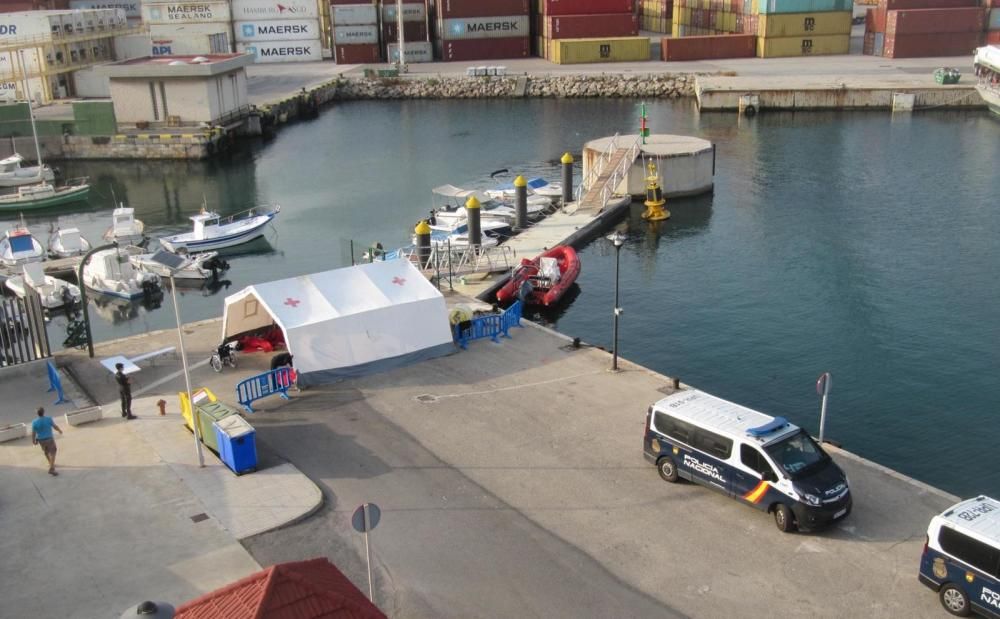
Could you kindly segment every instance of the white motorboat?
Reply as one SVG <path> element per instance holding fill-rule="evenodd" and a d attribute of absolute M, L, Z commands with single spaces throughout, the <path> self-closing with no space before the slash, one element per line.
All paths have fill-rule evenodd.
<path fill-rule="evenodd" d="M 15 266 L 32 262 L 41 262 L 45 256 L 45 251 L 40 243 L 23 223 L 6 231 L 4 238 L 0 239 L 0 261 L 9 266 Z"/>
<path fill-rule="evenodd" d="M 976 49 L 974 57 L 974 68 L 977 79 L 976 89 L 992 113 L 1000 115 L 1000 46 L 994 45 L 987 45 Z"/>
<path fill-rule="evenodd" d="M 448 247 L 452 250 L 466 250 L 470 245 L 469 237 L 467 232 L 460 233 L 432 232 L 431 237 L 431 244 L 441 249 Z M 480 247 L 495 247 L 499 244 L 499 240 L 494 237 L 483 235 L 481 239 Z"/>
<path fill-rule="evenodd" d="M 0 196 L 0 210 L 19 210 L 36 209 L 62 205 L 86 199 L 90 188 L 86 178 L 70 179 L 65 185 L 57 187 L 46 181 L 31 185 L 17 187 L 17 192 Z"/>
<path fill-rule="evenodd" d="M 280 206 L 276 204 L 272 211 L 262 208 L 253 208 L 223 219 L 218 213 L 203 210 L 190 218 L 194 225 L 194 231 L 160 238 L 160 244 L 168 250 L 176 253 L 185 250 L 190 254 L 226 248 L 246 243 L 263 235 L 265 227 L 272 222 L 280 211 Z"/>
<path fill-rule="evenodd" d="M 182 268 L 173 273 L 174 280 L 195 280 L 215 279 L 229 268 L 229 264 L 217 256 L 218 252 L 205 252 L 184 257 L 188 259 L 188 263 Z M 144 249 L 132 246 L 125 248 L 133 265 L 143 272 L 152 273 L 163 279 L 168 279 L 171 275 L 168 269 L 160 263 L 152 260 L 154 253 L 147 253 Z"/>
<path fill-rule="evenodd" d="M 47 309 L 53 309 L 68 305 L 72 306 L 80 302 L 81 296 L 80 289 L 75 285 L 45 274 L 41 262 L 23 264 L 22 273 L 6 279 L 5 286 L 18 297 L 24 299 L 26 292 L 26 288 L 31 288 L 39 295 L 42 306 Z"/>
<path fill-rule="evenodd" d="M 37 183 L 44 181 L 53 181 L 55 177 L 53 169 L 47 165 L 21 166 L 24 159 L 20 154 L 15 153 L 10 156 L 0 160 L 0 187 L 12 187 Z"/>
<path fill-rule="evenodd" d="M 114 209 L 112 215 L 112 224 L 103 236 L 104 240 L 109 242 L 116 241 L 122 246 L 129 245 L 141 245 L 147 240 L 144 233 L 144 225 L 142 221 L 135 218 L 134 208 L 119 206 Z"/>
<path fill-rule="evenodd" d="M 483 236 L 488 236 L 503 239 L 510 237 L 512 232 L 511 224 L 503 221 L 491 220 L 482 219 L 480 223 L 480 229 Z M 433 234 L 464 234 L 468 232 L 468 222 L 464 219 L 449 225 L 435 224 L 430 226 Z"/>
<path fill-rule="evenodd" d="M 530 201 L 530 196 L 535 195 L 549 200 L 549 202 L 561 200 L 562 196 L 562 187 L 561 183 L 551 183 L 540 177 L 535 177 L 526 180 L 527 191 Z M 506 183 L 484 193 L 492 197 L 507 200 L 513 200 L 516 196 L 516 190 L 513 183 Z"/>
<path fill-rule="evenodd" d="M 117 249 L 107 249 L 92 254 L 90 261 L 83 267 L 83 284 L 97 292 L 121 298 L 131 299 L 154 294 L 160 290 L 160 279 L 158 275 L 140 271 L 132 263 L 127 252 Z"/>
<path fill-rule="evenodd" d="M 432 225 L 455 226 L 465 223 L 467 217 L 465 205 L 469 198 L 474 197 L 480 202 L 480 216 L 482 223 L 491 220 L 513 225 L 516 219 L 516 212 L 511 204 L 503 203 L 483 192 L 472 190 L 465 190 L 449 184 L 432 189 L 434 208 L 431 212 Z M 528 219 L 533 221 L 543 216 L 551 206 L 551 200 L 538 196 L 528 196 L 527 211 Z"/>
<path fill-rule="evenodd" d="M 64 258 L 82 255 L 91 250 L 91 244 L 81 234 L 78 228 L 72 227 L 70 228 L 60 228 L 51 236 L 48 243 L 49 247 L 49 256 L 53 258 Z"/>

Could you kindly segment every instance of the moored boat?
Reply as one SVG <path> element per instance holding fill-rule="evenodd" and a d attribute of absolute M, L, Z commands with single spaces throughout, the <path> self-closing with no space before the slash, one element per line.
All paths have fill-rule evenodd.
<path fill-rule="evenodd" d="M 45 259 L 45 251 L 41 244 L 31 233 L 23 223 L 14 228 L 7 230 L 4 237 L 0 241 L 0 261 L 9 266 L 14 266 L 32 262 L 39 262 Z"/>
<path fill-rule="evenodd" d="M 97 292 L 125 299 L 129 299 L 152 295 L 160 290 L 160 277 L 154 274 L 139 271 L 131 262 L 126 252 L 118 249 L 108 249 L 95 252 L 83 269 L 83 285 Z"/>
<path fill-rule="evenodd" d="M 977 48 L 974 58 L 974 67 L 977 80 L 976 89 L 993 114 L 1000 115 L 1000 46 L 991 45 Z"/>
<path fill-rule="evenodd" d="M 144 233 L 144 225 L 142 221 L 135 218 L 135 209 L 121 205 L 114 209 L 112 215 L 112 223 L 103 236 L 104 240 L 111 242 L 117 242 L 123 246 L 128 245 L 139 246 L 144 244 L 147 239 Z"/>
<path fill-rule="evenodd" d="M 218 257 L 218 253 L 213 251 L 195 254 L 186 257 L 189 262 L 172 274 L 175 280 L 203 280 L 217 278 L 219 274 L 229 269 L 229 263 Z M 140 270 L 157 275 L 162 279 L 168 279 L 171 275 L 168 269 L 160 263 L 153 260 L 153 253 L 147 253 L 144 249 L 136 247 L 127 247 L 126 251 L 132 264 Z"/>
<path fill-rule="evenodd" d="M 274 220 L 280 211 L 280 205 L 275 205 L 272 211 L 261 208 L 252 208 L 223 219 L 218 213 L 204 210 L 190 217 L 194 226 L 194 231 L 160 238 L 161 245 L 168 250 L 176 253 L 183 250 L 192 253 L 223 249 L 249 242 L 263 235 L 265 227 Z"/>
<path fill-rule="evenodd" d="M 54 309 L 68 305 L 72 306 L 80 302 L 81 296 L 79 287 L 70 283 L 45 274 L 41 263 L 36 262 L 24 264 L 20 274 L 9 277 L 5 282 L 5 286 L 19 298 L 24 298 L 28 288 L 33 289 L 39 296 L 42 306 L 47 309 Z"/>
<path fill-rule="evenodd" d="M 72 227 L 70 228 L 60 228 L 51 236 L 48 243 L 49 247 L 49 256 L 53 258 L 64 258 L 82 255 L 91 249 L 91 244 L 83 237 L 78 228 Z"/>
<path fill-rule="evenodd" d="M 53 181 L 55 177 L 54 172 L 50 166 L 46 165 L 22 166 L 24 159 L 20 154 L 16 153 L 10 156 L 0 160 L 0 187 L 12 187 L 37 183 L 45 181 Z"/>
<path fill-rule="evenodd" d="M 86 199 L 90 188 L 85 179 L 70 179 L 65 185 L 57 187 L 48 182 L 42 182 L 37 184 L 18 187 L 17 193 L 0 196 L 0 210 L 13 210 L 36 209 L 62 205 Z"/>
<path fill-rule="evenodd" d="M 523 259 L 520 265 L 515 268 L 508 282 L 498 290 L 496 295 L 498 303 L 505 304 L 521 299 L 525 304 L 551 306 L 558 302 L 575 281 L 580 272 L 581 262 L 575 250 L 571 246 L 561 245 L 553 248 L 532 259 Z"/>

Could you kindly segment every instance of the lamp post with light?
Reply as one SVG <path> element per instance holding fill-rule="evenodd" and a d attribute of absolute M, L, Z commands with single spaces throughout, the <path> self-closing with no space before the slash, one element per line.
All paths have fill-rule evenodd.
<path fill-rule="evenodd" d="M 619 295 L 620 281 L 619 277 L 620 269 L 620 250 L 627 237 L 622 231 L 616 231 L 606 238 L 612 242 L 615 248 L 615 287 L 614 312 L 613 344 L 612 371 L 618 371 L 618 345 L 619 323 L 619 317 L 622 313 L 622 309 L 619 305 Z"/>

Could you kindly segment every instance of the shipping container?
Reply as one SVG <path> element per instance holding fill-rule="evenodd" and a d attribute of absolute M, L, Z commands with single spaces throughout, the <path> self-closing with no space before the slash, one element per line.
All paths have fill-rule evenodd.
<path fill-rule="evenodd" d="M 433 61 L 433 49 L 432 45 L 429 41 L 417 42 L 405 42 L 405 61 L 408 63 L 424 63 Z M 398 61 L 398 44 L 390 42 L 387 46 L 387 62 L 394 63 Z"/>
<path fill-rule="evenodd" d="M 920 34 L 983 31 L 985 22 L 985 13 L 984 9 L 976 7 L 964 8 L 897 10 L 888 11 L 885 31 L 887 35 L 896 34 Z"/>
<path fill-rule="evenodd" d="M 608 14 L 635 13 L 635 8 L 634 0 L 539 0 L 539 12 L 547 16 L 585 14 Z"/>
<path fill-rule="evenodd" d="M 529 19 L 527 15 L 510 15 L 512 16 L 486 17 L 452 18 L 439 21 L 437 29 L 438 38 L 444 40 L 487 39 L 529 37 Z"/>
<path fill-rule="evenodd" d="M 852 26 L 852 11 L 839 11 L 835 12 L 809 13 L 788 13 L 761 15 L 758 24 L 758 36 L 767 37 L 786 37 L 818 35 L 850 34 Z"/>
<path fill-rule="evenodd" d="M 428 41 L 428 28 L 426 23 L 422 22 L 404 22 L 404 39 L 407 41 Z M 394 22 L 385 22 L 382 27 L 381 32 L 383 42 L 398 41 L 398 24 Z"/>
<path fill-rule="evenodd" d="M 351 45 L 353 44 L 378 45 L 379 41 L 379 36 L 378 27 L 374 25 L 357 25 L 353 26 L 335 26 L 333 29 L 333 39 L 335 45 Z"/>
<path fill-rule="evenodd" d="M 1000 45 L 1000 30 L 994 30 L 986 32 L 985 44 L 990 45 Z"/>
<path fill-rule="evenodd" d="M 428 17 L 426 5 L 422 1 L 417 3 L 409 2 L 403 2 L 403 22 L 426 22 Z M 382 17 L 383 23 L 391 21 L 397 21 L 397 7 L 396 2 L 389 0 L 383 0 L 382 9 Z"/>
<path fill-rule="evenodd" d="M 971 56 L 974 52 L 975 48 L 981 45 L 984 36 L 982 32 L 967 33 L 909 34 L 902 34 L 891 37 L 886 34 L 883 53 L 884 57 L 899 58 L 933 57 L 942 56 Z"/>
<path fill-rule="evenodd" d="M 887 10 L 880 8 L 878 8 L 871 11 L 873 27 L 871 31 L 885 33 L 887 21 Z"/>
<path fill-rule="evenodd" d="M 989 9 L 986 30 L 1000 30 L 1000 9 L 997 8 Z"/>
<path fill-rule="evenodd" d="M 645 61 L 650 60 L 650 40 L 646 37 L 623 37 L 617 38 L 569 39 L 552 40 L 549 44 L 550 61 L 559 64 L 571 64 L 588 63 Z"/>
<path fill-rule="evenodd" d="M 757 50 L 757 56 L 764 58 L 843 54 L 849 53 L 850 35 L 819 35 L 806 37 L 758 37 Z"/>
<path fill-rule="evenodd" d="M 319 19 L 319 14 L 317 0 L 232 0 L 232 21 L 239 21 L 287 19 Z"/>
<path fill-rule="evenodd" d="M 202 2 L 191 1 L 146 3 L 142 4 L 142 19 L 144 23 L 152 25 L 168 25 L 192 23 L 225 23 L 233 21 L 229 2 L 222 0 L 207 0 Z"/>
<path fill-rule="evenodd" d="M 155 37 L 170 37 L 175 35 L 182 36 L 197 36 L 208 35 L 222 32 L 231 33 L 231 24 L 227 22 L 205 23 L 200 23 L 196 22 L 173 25 L 168 25 L 156 24 L 148 26 L 150 36 Z"/>
<path fill-rule="evenodd" d="M 372 4 L 353 4 L 355 5 L 331 6 L 331 16 L 332 22 L 335 26 L 358 25 L 371 25 L 378 24 L 378 14 L 377 7 Z"/>
<path fill-rule="evenodd" d="M 31 12 L 23 12 L 19 13 L 0 13 L 0 43 L 23 37 L 38 37 L 43 39 L 47 37 L 58 37 L 68 33 L 64 32 L 61 15 L 49 13 Z"/>
<path fill-rule="evenodd" d="M 8 101 L 25 100 L 23 80 L 16 80 L 0 79 L 0 101 Z M 44 90 L 43 82 L 41 78 L 28 78 L 28 87 L 32 99 L 38 101 L 42 101 L 46 98 L 43 96 Z"/>
<path fill-rule="evenodd" d="M 639 25 L 637 16 L 631 13 L 617 14 L 581 15 L 565 16 L 549 16 L 543 18 L 542 36 L 549 39 L 574 38 L 621 37 L 637 35 Z"/>
<path fill-rule="evenodd" d="M 69 8 L 73 10 L 98 9 L 120 9 L 124 11 L 127 19 L 134 20 L 140 20 L 142 15 L 141 4 L 141 0 L 69 0 Z"/>
<path fill-rule="evenodd" d="M 274 41 L 313 40 L 320 39 L 320 25 L 318 20 L 279 20 L 271 21 L 236 22 L 232 25 L 236 41 L 240 42 L 249 41 Z"/>
<path fill-rule="evenodd" d="M 150 46 L 146 55 L 157 56 L 194 55 L 232 53 L 232 48 L 229 41 L 229 34 L 225 32 L 210 34 L 175 35 L 167 37 L 151 37 L 147 40 Z"/>
<path fill-rule="evenodd" d="M 880 57 L 884 55 L 884 42 L 885 36 L 884 32 L 876 32 L 874 40 L 873 54 Z"/>
<path fill-rule="evenodd" d="M 337 64 L 356 64 L 377 63 L 381 62 L 379 45 L 375 44 L 351 44 L 347 45 L 334 45 L 334 59 Z"/>
<path fill-rule="evenodd" d="M 462 18 L 467 17 L 488 17 L 498 15 L 529 15 L 529 0 L 436 0 L 436 19 Z"/>
<path fill-rule="evenodd" d="M 879 8 L 886 10 L 928 9 L 933 8 L 950 8 L 973 7 L 978 5 L 978 0 L 879 0 Z"/>
<path fill-rule="evenodd" d="M 438 58 L 443 61 L 497 60 L 528 57 L 530 53 L 530 45 L 528 37 L 517 37 L 519 38 L 491 39 L 439 40 L 435 42 L 435 51 Z"/>
<path fill-rule="evenodd" d="M 756 53 L 756 36 L 752 34 L 729 34 L 725 35 L 673 38 L 661 38 L 661 61 L 680 61 L 733 58 L 753 58 Z"/>
<path fill-rule="evenodd" d="M 762 15 L 780 13 L 811 13 L 841 11 L 853 11 L 853 0 L 754 0 L 758 7 L 756 13 Z"/>
<path fill-rule="evenodd" d="M 874 48 L 875 32 L 871 31 L 866 31 L 864 35 L 863 41 L 862 52 L 863 55 L 874 55 Z"/>
<path fill-rule="evenodd" d="M 318 61 L 322 60 L 322 46 L 319 40 L 312 41 L 274 41 L 246 43 L 237 43 L 237 51 L 253 54 L 255 58 L 254 62 L 260 64 L 271 63 L 302 62 Z"/>

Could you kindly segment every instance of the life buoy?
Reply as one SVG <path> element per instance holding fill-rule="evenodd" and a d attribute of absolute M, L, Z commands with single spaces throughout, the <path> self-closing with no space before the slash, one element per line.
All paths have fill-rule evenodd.
<path fill-rule="evenodd" d="M 744 115 L 749 117 L 754 116 L 757 112 L 756 106 L 752 105 L 747 105 L 744 109 Z"/>

